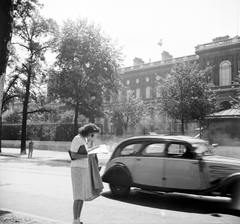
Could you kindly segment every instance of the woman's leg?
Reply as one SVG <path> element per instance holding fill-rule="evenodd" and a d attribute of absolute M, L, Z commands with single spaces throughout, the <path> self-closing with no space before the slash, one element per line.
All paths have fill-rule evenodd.
<path fill-rule="evenodd" d="M 74 200 L 73 207 L 73 217 L 74 219 L 78 219 L 80 217 L 83 205 L 83 200 Z"/>

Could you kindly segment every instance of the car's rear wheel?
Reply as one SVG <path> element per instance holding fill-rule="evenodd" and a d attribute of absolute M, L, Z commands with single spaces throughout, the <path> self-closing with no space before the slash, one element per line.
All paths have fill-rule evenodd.
<path fill-rule="evenodd" d="M 111 191 L 114 196 L 121 197 L 127 196 L 130 190 L 130 187 L 124 186 L 120 186 L 109 184 Z"/>
<path fill-rule="evenodd" d="M 239 210 L 240 212 L 240 181 L 237 182 L 232 186 L 231 191 L 231 208 L 235 210 Z"/>

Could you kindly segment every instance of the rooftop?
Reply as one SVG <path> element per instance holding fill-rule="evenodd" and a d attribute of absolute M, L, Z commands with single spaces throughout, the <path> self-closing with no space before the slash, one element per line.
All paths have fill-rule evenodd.
<path fill-rule="evenodd" d="M 197 55 L 190 55 L 188 56 L 180 57 L 164 60 L 153 62 L 133 66 L 121 68 L 121 72 L 126 72 L 134 70 L 143 69 L 154 67 L 168 65 L 166 64 L 171 64 L 184 61 L 189 61 L 196 60 L 200 57 Z"/>
<path fill-rule="evenodd" d="M 240 108 L 231 108 L 233 109 L 229 109 L 217 112 L 207 117 L 212 118 L 214 118 L 212 117 L 217 118 L 240 118 Z"/>

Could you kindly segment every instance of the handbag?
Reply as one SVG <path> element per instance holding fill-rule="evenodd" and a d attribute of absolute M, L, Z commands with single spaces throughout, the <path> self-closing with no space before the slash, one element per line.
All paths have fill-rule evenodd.
<path fill-rule="evenodd" d="M 85 146 L 83 145 L 81 145 L 78 150 L 77 153 L 77 154 L 84 155 L 85 155 L 87 159 L 87 151 Z M 72 151 L 70 150 L 68 150 L 69 155 L 71 160 L 75 160 L 72 156 Z"/>

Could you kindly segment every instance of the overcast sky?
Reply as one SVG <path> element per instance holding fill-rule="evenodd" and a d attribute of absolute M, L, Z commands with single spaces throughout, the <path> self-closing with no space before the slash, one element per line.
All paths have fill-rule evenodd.
<path fill-rule="evenodd" d="M 39 2 L 44 4 L 44 8 L 42 12 L 46 17 L 50 17 L 56 20 L 59 24 L 68 18 L 74 19 L 79 16 L 88 18 L 101 26 L 103 31 L 109 35 L 112 39 L 117 40 L 120 46 L 123 46 L 123 53 L 125 56 L 123 67 L 133 66 L 133 58 L 138 57 L 143 59 L 147 63 L 151 60 L 152 62 L 161 60 L 161 53 L 163 50 L 168 52 L 175 57 L 179 57 L 194 54 L 196 45 L 212 42 L 212 38 L 228 35 L 232 37 L 240 34 L 240 0 L 39 0 Z M 156 45 L 162 38 L 162 46 Z"/>

